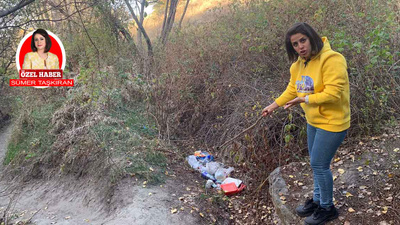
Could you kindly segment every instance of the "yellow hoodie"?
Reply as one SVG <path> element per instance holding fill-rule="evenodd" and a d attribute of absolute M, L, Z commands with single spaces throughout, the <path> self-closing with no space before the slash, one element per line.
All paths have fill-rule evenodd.
<path fill-rule="evenodd" d="M 274 101 L 280 106 L 297 97 L 304 97 L 308 95 L 309 104 L 301 103 L 306 116 L 307 122 L 312 126 L 333 132 L 338 132 L 346 130 L 350 127 L 350 99 L 349 82 L 347 70 L 347 64 L 345 58 L 339 53 L 332 50 L 326 37 L 321 37 L 324 44 L 322 49 L 317 55 L 312 57 L 310 61 L 305 64 L 305 60 L 300 57 L 295 63 L 293 63 L 290 69 L 291 76 L 290 81 L 286 89 L 279 98 Z"/>

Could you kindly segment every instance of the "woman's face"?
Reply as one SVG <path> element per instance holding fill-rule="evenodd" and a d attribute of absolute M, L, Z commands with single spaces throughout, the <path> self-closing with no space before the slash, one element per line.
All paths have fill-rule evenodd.
<path fill-rule="evenodd" d="M 307 59 L 309 59 L 311 55 L 311 46 L 309 38 L 305 35 L 300 33 L 296 33 L 298 34 L 295 34 L 290 37 L 290 40 L 294 49 L 299 55 L 301 57 Z"/>
<path fill-rule="evenodd" d="M 45 37 L 40 34 L 35 34 L 34 39 L 35 46 L 37 49 L 38 50 L 44 50 L 46 46 L 46 42 Z"/>

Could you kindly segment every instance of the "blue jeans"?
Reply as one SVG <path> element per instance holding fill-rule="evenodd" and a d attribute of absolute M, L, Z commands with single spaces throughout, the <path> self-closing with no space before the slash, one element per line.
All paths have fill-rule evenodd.
<path fill-rule="evenodd" d="M 332 132 L 317 128 L 307 124 L 307 136 L 308 146 L 310 158 L 310 163 L 313 171 L 314 185 L 313 200 L 320 202 L 321 207 L 327 208 L 333 205 L 333 177 L 330 168 L 330 164 L 338 148 L 344 139 L 347 132 L 347 130 L 340 132 Z"/>

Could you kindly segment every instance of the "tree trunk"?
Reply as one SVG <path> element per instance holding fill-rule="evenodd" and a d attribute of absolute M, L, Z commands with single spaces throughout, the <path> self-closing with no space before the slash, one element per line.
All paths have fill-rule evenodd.
<path fill-rule="evenodd" d="M 177 4 L 178 0 L 171 0 L 170 2 L 167 19 L 165 14 L 164 21 L 166 18 L 166 22 L 162 33 L 161 39 L 164 46 L 165 45 L 167 40 L 167 38 L 172 29 L 174 22 L 176 12 Z"/>
<path fill-rule="evenodd" d="M 190 0 L 187 0 L 183 13 L 180 20 L 178 28 L 181 29 L 181 25 L 187 10 Z"/>
<path fill-rule="evenodd" d="M 161 37 L 165 36 L 164 35 L 166 23 L 167 15 L 168 17 L 168 12 L 169 0 L 167 0 L 165 8 L 163 23 L 162 28 Z"/>
<path fill-rule="evenodd" d="M 145 60 L 145 67 L 144 72 L 146 76 L 149 76 L 151 72 L 151 70 L 153 63 L 154 60 L 153 55 L 153 50 L 151 42 L 149 36 L 148 36 L 146 31 L 135 14 L 132 7 L 129 2 L 128 0 L 124 0 L 132 16 L 140 30 L 144 37 L 146 41 L 147 45 L 147 60 Z"/>
<path fill-rule="evenodd" d="M 139 20 L 142 25 L 143 25 L 144 17 L 144 11 L 146 0 L 141 0 L 140 7 L 140 12 L 139 10 L 140 15 Z M 138 28 L 137 35 L 138 45 L 141 50 L 142 50 L 142 32 Z"/>

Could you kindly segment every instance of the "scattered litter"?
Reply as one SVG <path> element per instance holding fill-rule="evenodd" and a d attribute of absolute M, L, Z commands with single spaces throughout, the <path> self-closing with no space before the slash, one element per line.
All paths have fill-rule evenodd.
<path fill-rule="evenodd" d="M 242 183 L 242 181 L 238 179 L 227 177 L 229 178 L 227 178 L 221 183 L 224 184 L 231 183 L 235 183 L 235 184 L 238 188 Z"/>
<path fill-rule="evenodd" d="M 230 195 L 235 194 L 241 191 L 246 187 L 241 180 L 229 177 L 231 173 L 235 169 L 232 167 L 224 168 L 224 164 L 214 161 L 214 156 L 205 151 L 199 150 L 200 151 L 195 151 L 193 155 L 191 155 L 186 158 L 190 166 L 194 169 L 201 173 L 202 177 L 207 180 L 205 187 L 207 189 L 215 188 L 223 191 L 226 195 Z"/>
<path fill-rule="evenodd" d="M 226 195 L 232 195 L 240 192 L 247 186 L 243 184 L 242 183 L 239 187 L 237 186 L 236 186 L 235 182 L 230 183 L 222 184 L 221 183 L 221 188 L 225 194 Z"/>
<path fill-rule="evenodd" d="M 230 167 L 226 169 L 222 167 L 220 167 L 215 173 L 215 178 L 217 179 L 217 183 L 219 181 L 221 183 L 227 178 L 234 169 L 233 167 Z"/>
<path fill-rule="evenodd" d="M 206 172 L 210 174 L 215 174 L 220 167 L 224 167 L 223 166 L 221 163 L 215 162 L 210 162 L 206 164 Z"/>
<path fill-rule="evenodd" d="M 212 175 L 206 172 L 202 172 L 201 175 L 204 179 L 211 180 L 215 182 L 216 181 L 218 180 Z"/>
<path fill-rule="evenodd" d="M 205 184 L 206 189 L 210 189 L 212 187 L 216 187 L 216 185 L 213 180 L 209 179 L 211 180 L 207 180 L 206 185 Z"/>

